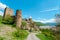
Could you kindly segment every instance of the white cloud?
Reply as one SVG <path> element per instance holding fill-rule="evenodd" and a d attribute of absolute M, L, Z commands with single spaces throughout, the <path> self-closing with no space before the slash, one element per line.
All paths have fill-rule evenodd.
<path fill-rule="evenodd" d="M 51 23 L 55 22 L 55 19 L 49 19 L 47 20 L 42 20 L 39 22 L 46 23 Z"/>
<path fill-rule="evenodd" d="M 9 7 L 7 5 L 0 2 L 0 15 L 3 16 L 4 12 L 3 12 L 6 7 Z M 2 11 L 1 12 L 1 10 L 2 10 Z"/>
<path fill-rule="evenodd" d="M 8 6 L 2 3 L 0 3 L 0 10 L 2 10 L 6 8 Z"/>
<path fill-rule="evenodd" d="M 60 8 L 60 7 L 55 7 L 57 8 L 53 8 L 41 11 L 39 12 L 45 12 L 52 11 L 59 10 Z"/>
<path fill-rule="evenodd" d="M 28 17 L 31 18 L 32 18 L 32 16 Z"/>
<path fill-rule="evenodd" d="M 48 23 L 54 23 L 55 21 L 55 19 L 50 19 L 46 20 L 48 19 L 45 19 L 41 20 L 33 20 L 37 22 Z"/>
<path fill-rule="evenodd" d="M 3 16 L 3 12 L 1 11 L 0 10 L 0 15 Z"/>

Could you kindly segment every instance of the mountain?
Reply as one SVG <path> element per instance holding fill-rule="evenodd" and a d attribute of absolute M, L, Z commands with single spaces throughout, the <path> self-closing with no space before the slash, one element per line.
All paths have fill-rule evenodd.
<path fill-rule="evenodd" d="M 55 23 L 45 23 L 50 26 L 55 26 L 57 24 Z"/>
<path fill-rule="evenodd" d="M 48 25 L 40 22 L 36 22 L 34 23 L 38 26 L 45 26 Z"/>

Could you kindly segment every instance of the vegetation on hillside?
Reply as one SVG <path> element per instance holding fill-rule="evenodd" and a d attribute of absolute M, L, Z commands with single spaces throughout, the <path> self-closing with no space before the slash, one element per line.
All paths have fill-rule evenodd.
<path fill-rule="evenodd" d="M 40 22 L 36 22 L 34 23 L 38 26 L 45 26 L 48 25 Z"/>
<path fill-rule="evenodd" d="M 2 16 L 0 16 L 0 40 L 23 40 L 28 36 L 28 32 L 25 30 L 20 30 L 19 28 L 13 27 L 12 28 L 13 24 L 10 23 L 13 23 L 13 19 L 11 17 L 5 18 L 7 19 L 2 20 Z M 24 25 L 22 26 L 25 26 L 25 22 L 21 23 Z M 3 23 L 2 24 L 2 22 L 3 22 Z M 6 24 L 6 25 L 5 26 L 5 24 Z M 8 24 L 9 24 L 9 25 L 8 26 Z"/>
<path fill-rule="evenodd" d="M 22 30 L 18 29 L 17 31 L 13 32 L 13 34 L 12 34 L 14 38 L 14 40 L 23 40 L 28 36 L 28 32 L 26 30 Z"/>
<path fill-rule="evenodd" d="M 22 26 L 21 24 L 22 28 L 22 29 L 26 28 L 27 24 L 26 21 L 22 21 Z"/>
<path fill-rule="evenodd" d="M 4 21 L 1 21 L 5 24 L 13 24 L 14 23 L 14 19 L 12 17 L 8 17 L 2 20 Z"/>
<path fill-rule="evenodd" d="M 50 30 L 46 29 L 41 29 L 42 33 L 37 34 L 37 38 L 38 37 L 42 40 L 54 40 L 54 38 L 53 34 Z"/>
<path fill-rule="evenodd" d="M 0 23 L 2 23 L 2 16 L 0 16 Z"/>
<path fill-rule="evenodd" d="M 49 29 L 41 29 L 41 33 L 38 33 L 36 36 L 42 40 L 59 40 L 60 38 L 60 33 L 55 33 Z"/>
<path fill-rule="evenodd" d="M 56 17 L 56 26 L 59 27 L 60 27 L 60 14 L 57 14 Z"/>
<path fill-rule="evenodd" d="M 56 27 L 60 27 L 60 23 L 57 23 Z"/>
<path fill-rule="evenodd" d="M 0 37 L 1 35 L 0 39 L 3 40 L 23 40 L 28 36 L 28 32 L 25 30 L 21 30 L 18 28 L 12 27 L 8 25 L 2 24 L 1 23 L 0 32 Z"/>
<path fill-rule="evenodd" d="M 13 21 L 13 18 L 11 17 L 9 17 L 3 20 L 1 19 L 4 17 L 0 16 L 0 40 L 23 40 L 28 36 L 28 32 L 25 30 L 24 30 L 14 27 L 9 26 L 11 25 L 14 26 L 12 25 L 16 26 L 15 25 Z M 60 33 L 55 35 L 51 30 L 47 29 L 43 29 L 39 30 L 43 33 L 36 34 L 38 35 L 36 36 L 42 40 L 57 40 L 55 39 L 59 40 L 60 38 Z M 39 26 L 37 27 L 42 26 L 46 26 L 48 24 L 44 24 L 39 22 L 35 22 L 35 23 L 29 25 L 33 27 L 36 23 L 36 26 Z M 26 27 L 27 24 L 26 21 L 22 21 L 22 27 Z M 11 24 L 9 25 L 4 25 L 6 24 Z M 4 24 L 3 25 L 3 23 L 4 23 Z M 57 35 L 57 36 L 56 37 L 56 35 Z"/>

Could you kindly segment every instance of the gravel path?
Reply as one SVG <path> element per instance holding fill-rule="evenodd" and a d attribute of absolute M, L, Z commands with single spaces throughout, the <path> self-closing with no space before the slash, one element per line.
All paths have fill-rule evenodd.
<path fill-rule="evenodd" d="M 37 33 L 30 33 L 27 38 L 26 40 L 39 40 L 41 39 L 37 38 L 35 34 Z"/>

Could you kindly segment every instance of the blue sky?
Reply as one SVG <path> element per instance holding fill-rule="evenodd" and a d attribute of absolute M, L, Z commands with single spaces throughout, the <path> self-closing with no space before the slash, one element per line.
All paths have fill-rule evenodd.
<path fill-rule="evenodd" d="M 14 15 L 17 9 L 22 10 L 22 14 L 23 18 L 29 18 L 29 16 L 32 16 L 33 20 L 38 21 L 42 21 L 43 19 L 43 23 L 45 21 L 49 21 L 49 22 L 55 18 L 55 14 L 59 13 L 59 10 L 58 9 L 60 5 L 60 0 L 0 0 L 0 4 L 1 3 L 9 7 L 10 8 L 14 9 Z M 1 8 L 0 10 L 1 12 Z"/>

